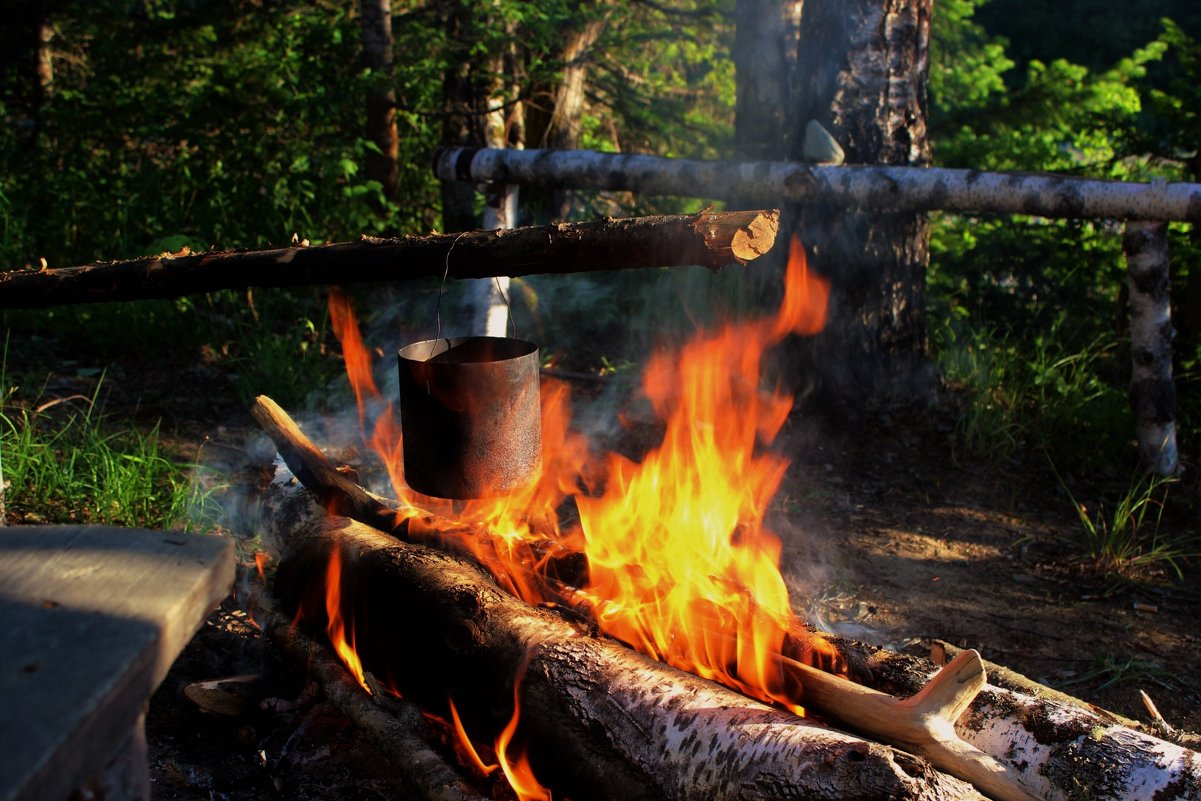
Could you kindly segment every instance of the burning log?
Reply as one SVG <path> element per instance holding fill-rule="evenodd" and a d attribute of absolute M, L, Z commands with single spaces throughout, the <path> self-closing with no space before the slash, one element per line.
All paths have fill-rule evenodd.
<path fill-rule="evenodd" d="M 1124 726 L 1114 718 L 1055 699 L 1051 693 L 1039 695 L 990 684 L 970 702 L 952 733 L 993 760 L 1023 771 L 1023 782 L 1044 799 L 1076 799 L 1081 782 L 1098 798 L 1118 799 L 1148 797 L 1160 790 L 1179 789 L 1181 798 L 1201 798 L 1201 760 L 1191 751 Z M 339 472 L 270 399 L 260 398 L 253 414 L 274 441 L 287 462 L 328 508 L 369 522 L 404 538 L 426 531 L 453 530 L 455 525 L 417 516 L 397 525 L 395 513 L 385 501 L 370 494 Z M 937 668 L 930 662 L 841 639 L 834 641 L 847 664 L 867 666 L 854 676 L 870 689 L 902 697 L 916 697 L 927 687 Z M 865 713 L 861 701 L 836 687 L 830 694 L 826 681 L 795 665 L 791 677 L 804 685 L 824 713 L 859 730 L 918 747 L 917 739 L 895 731 L 898 721 L 884 721 L 889 731 L 880 730 L 879 709 L 900 702 L 876 699 Z M 278 508 L 269 516 L 274 520 L 294 521 L 283 528 L 299 526 L 312 514 L 304 503 L 295 509 Z M 887 718 L 914 711 L 913 718 L 921 718 L 921 711 L 893 708 Z M 948 717 L 956 718 L 963 709 L 948 701 Z M 953 751 L 962 746 L 955 739 L 945 740 Z M 966 749 L 969 766 L 976 756 Z M 1019 783 L 1015 792 L 1026 792 Z"/>
<path fill-rule="evenodd" d="M 269 600 L 260 595 L 254 615 L 274 642 L 315 678 L 328 698 L 365 733 L 372 743 L 397 769 L 402 780 L 428 801 L 485 801 L 484 797 L 473 791 L 427 742 L 431 738 L 426 720 L 415 706 L 402 700 L 389 702 L 390 709 L 386 711 L 364 694 L 354 680 L 328 650 L 302 632 L 276 610 Z"/>
<path fill-rule="evenodd" d="M 347 518 L 329 517 L 307 492 L 290 491 L 276 480 L 277 502 L 266 522 L 285 549 L 275 586 L 287 606 L 300 607 L 303 616 L 321 618 L 320 604 L 305 600 L 311 577 L 321 576 L 334 549 L 344 564 L 344 615 L 354 621 L 357 651 L 365 667 L 391 680 L 415 702 L 437 709 L 450 694 L 459 710 L 468 710 L 475 728 L 496 733 L 507 718 L 520 719 L 519 733 L 528 738 L 533 769 L 546 784 L 571 788 L 571 797 L 626 799 L 769 799 L 782 798 L 931 799 L 980 799 L 970 786 L 937 772 L 925 761 L 766 706 L 717 685 L 636 654 L 613 641 L 599 639 L 550 610 L 534 608 L 505 593 L 483 572 L 455 557 L 422 546 L 403 543 Z M 504 698 L 515 698 L 516 708 L 496 707 Z"/>
<path fill-rule="evenodd" d="M 583 151 L 447 148 L 435 155 L 435 171 L 439 178 L 483 183 L 495 181 L 540 186 L 601 190 L 625 190 L 654 194 L 725 199 L 736 195 L 748 203 L 816 202 L 854 207 L 917 211 L 944 210 L 967 213 L 1013 213 L 1039 216 L 1201 222 L 1201 184 L 1119 182 L 1049 174 L 1001 173 L 962 169 L 891 166 L 830 166 L 792 162 L 731 162 L 676 159 L 637 154 L 613 154 Z"/>
<path fill-rule="evenodd" d="M 779 213 L 772 211 L 705 212 L 695 215 L 657 216 L 488 231 L 384 239 L 367 237 L 355 242 L 254 251 L 190 254 L 165 254 L 155 257 L 42 270 L 0 272 L 0 309 L 39 308 L 63 304 L 175 297 L 234 287 L 259 286 L 269 287 L 408 280 L 427 277 L 479 278 L 688 265 L 719 267 L 732 262 L 747 263 L 772 249 L 778 229 Z"/>

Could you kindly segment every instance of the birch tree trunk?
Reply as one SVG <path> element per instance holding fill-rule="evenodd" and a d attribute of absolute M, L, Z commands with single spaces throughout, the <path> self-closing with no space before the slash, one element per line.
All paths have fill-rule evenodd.
<path fill-rule="evenodd" d="M 1172 343 L 1174 336 L 1170 304 L 1170 263 L 1166 223 L 1129 221 L 1126 225 L 1122 246 L 1126 255 L 1129 296 L 1132 366 L 1130 397 L 1133 409 L 1141 465 L 1144 470 L 1166 476 L 1174 475 L 1179 469 L 1175 430 L 1176 394 L 1172 368 Z"/>
<path fill-rule="evenodd" d="M 803 346 L 805 374 L 818 376 L 813 388 L 830 409 L 862 408 L 869 399 L 903 389 L 926 359 L 925 274 L 929 258 L 926 215 L 910 212 L 884 212 L 871 208 L 850 208 L 820 201 L 802 206 L 797 230 L 811 257 L 811 265 L 833 281 L 826 331 Z M 848 164 L 928 166 L 930 159 L 926 130 L 929 28 L 932 0 L 806 0 L 803 12 L 796 80 L 799 89 L 789 156 L 800 161 L 805 127 L 813 119 L 823 126 L 843 148 Z"/>

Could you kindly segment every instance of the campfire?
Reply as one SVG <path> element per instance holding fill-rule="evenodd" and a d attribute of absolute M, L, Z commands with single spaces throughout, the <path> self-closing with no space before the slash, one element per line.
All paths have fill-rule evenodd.
<path fill-rule="evenodd" d="M 595 454 L 586 438 L 572 430 L 568 387 L 546 379 L 541 386 L 541 473 L 525 486 L 475 499 L 451 500 L 419 494 L 405 480 L 402 439 L 394 405 L 382 398 L 350 303 L 331 295 L 331 316 L 356 398 L 363 441 L 379 456 L 391 479 L 391 500 L 371 495 L 325 457 L 272 401 L 260 397 L 254 412 L 288 464 L 268 491 L 267 522 L 283 550 L 274 590 L 294 620 L 319 626 L 363 693 L 405 698 L 454 732 L 463 773 L 477 779 L 500 774 L 518 799 L 573 797 L 766 798 L 770 797 L 899 798 L 1058 798 L 1054 771 L 1081 754 L 1058 746 L 1088 740 L 1168 767 L 1165 777 L 1135 777 L 1153 790 L 1196 772 L 1187 752 L 1165 743 L 1128 742 L 1106 720 L 1084 710 L 1033 708 L 1045 702 L 989 686 L 978 654 L 967 650 L 936 675 L 922 665 L 815 631 L 797 617 L 780 568 L 781 542 L 764 521 L 788 463 L 769 449 L 793 407 L 786 392 L 761 386 L 765 352 L 788 336 L 816 334 L 824 324 L 828 286 L 806 268 L 803 247 L 791 241 L 782 303 L 775 315 L 722 325 L 675 349 L 657 352 L 646 367 L 641 388 L 662 425 L 663 440 L 636 460 L 617 454 Z M 827 728 L 808 716 L 813 712 L 903 751 Z M 1048 738 L 1035 719 L 1055 722 L 1054 743 Z"/>

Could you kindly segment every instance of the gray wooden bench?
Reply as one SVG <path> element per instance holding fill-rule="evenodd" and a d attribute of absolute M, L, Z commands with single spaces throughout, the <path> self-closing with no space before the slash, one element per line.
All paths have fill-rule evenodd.
<path fill-rule="evenodd" d="M 65 801 L 78 789 L 93 797 L 149 799 L 149 785 L 144 720 L 147 701 L 187 642 L 233 586 L 235 564 L 232 541 L 213 536 L 96 526 L 23 526 L 0 529 L 0 801 Z"/>

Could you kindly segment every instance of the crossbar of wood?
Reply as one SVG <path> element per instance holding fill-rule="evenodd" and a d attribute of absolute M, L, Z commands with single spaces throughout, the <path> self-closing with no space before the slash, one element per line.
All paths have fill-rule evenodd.
<path fill-rule="evenodd" d="M 823 165 L 794 162 L 745 162 L 667 158 L 658 156 L 587 151 L 524 150 L 485 148 L 444 148 L 435 155 L 434 168 L 439 179 L 483 183 L 496 182 L 587 190 L 636 191 L 644 194 L 723 199 L 735 197 L 752 204 L 808 203 L 819 202 L 854 207 L 917 211 L 943 210 L 962 213 L 1024 214 L 1054 218 L 1087 218 L 1201 222 L 1201 184 L 1159 181 L 1144 183 L 1091 179 L 1059 174 L 995 172 L 963 169 L 875 165 Z"/>
<path fill-rule="evenodd" d="M 361 241 L 252 251 L 168 254 L 147 258 L 50 269 L 0 272 L 0 309 L 35 308 L 75 303 L 167 298 L 237 287 L 270 287 L 403 281 L 427 277 L 479 278 L 691 265 L 714 267 L 749 262 L 770 250 L 777 236 L 779 215 L 774 209 L 601 220 L 514 229 L 380 239 L 365 236 Z"/>

